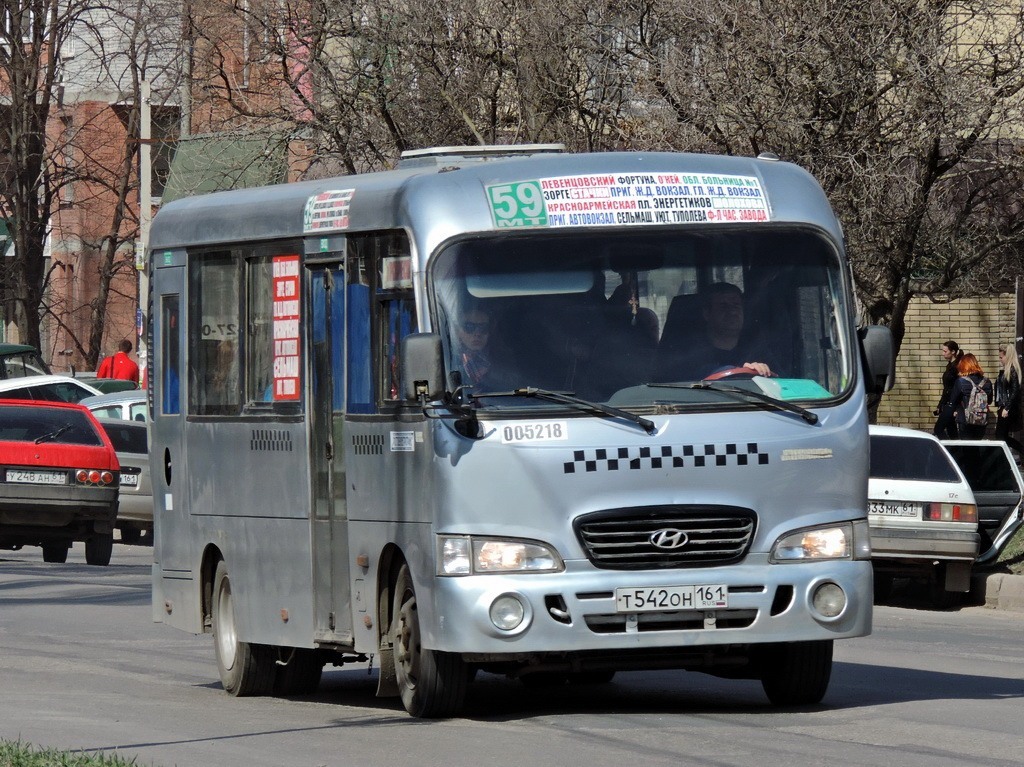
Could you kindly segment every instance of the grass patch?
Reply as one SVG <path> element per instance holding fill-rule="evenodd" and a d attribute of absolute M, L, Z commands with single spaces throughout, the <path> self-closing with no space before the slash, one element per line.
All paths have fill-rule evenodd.
<path fill-rule="evenodd" d="M 995 564 L 998 569 L 1007 568 L 1010 572 L 1019 574 L 1024 573 L 1024 525 L 1022 525 L 1001 552 Z"/>
<path fill-rule="evenodd" d="M 93 754 L 38 748 L 24 743 L 0 740 L 0 767 L 137 767 L 135 759 L 127 760 L 115 754 Z"/>

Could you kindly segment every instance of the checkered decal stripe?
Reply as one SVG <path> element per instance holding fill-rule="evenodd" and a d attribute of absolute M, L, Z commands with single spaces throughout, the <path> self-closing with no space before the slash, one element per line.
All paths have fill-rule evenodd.
<path fill-rule="evenodd" d="M 604 448 L 573 451 L 573 459 L 564 463 L 564 473 L 655 469 L 670 468 L 674 469 L 764 465 L 769 463 L 768 453 L 759 450 L 757 443 L 714 444 L 629 448 Z"/>

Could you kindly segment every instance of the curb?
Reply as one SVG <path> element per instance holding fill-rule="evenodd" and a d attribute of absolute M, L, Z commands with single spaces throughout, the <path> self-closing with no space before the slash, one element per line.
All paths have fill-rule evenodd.
<path fill-rule="evenodd" d="M 970 594 L 971 602 L 980 605 L 990 608 L 1016 612 L 1024 612 L 1024 575 L 1020 575 L 1005 573 L 974 574 L 972 581 Z"/>

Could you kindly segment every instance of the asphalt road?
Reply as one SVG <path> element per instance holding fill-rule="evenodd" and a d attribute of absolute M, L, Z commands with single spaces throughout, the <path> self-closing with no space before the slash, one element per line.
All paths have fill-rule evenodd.
<path fill-rule="evenodd" d="M 81 544 L 76 544 L 66 565 L 43 564 L 38 549 L 0 553 L 0 738 L 85 751 L 114 751 L 156 767 L 231 767 L 345 765 L 377 766 L 584 765 L 595 767 L 630 765 L 882 765 L 886 767 L 1020 764 L 1024 715 L 1024 614 L 974 607 L 943 613 L 908 605 L 877 607 L 873 636 L 838 643 L 831 687 L 821 707 L 779 711 L 769 706 L 757 682 L 718 679 L 693 672 L 620 673 L 610 685 L 531 692 L 515 681 L 483 674 L 472 687 L 465 717 L 436 723 L 410 719 L 395 699 L 375 699 L 375 676 L 362 667 L 328 670 L 317 695 L 300 699 L 230 698 L 219 687 L 210 636 L 196 637 L 152 623 L 149 602 L 150 549 L 116 545 L 111 567 L 85 566 Z"/>

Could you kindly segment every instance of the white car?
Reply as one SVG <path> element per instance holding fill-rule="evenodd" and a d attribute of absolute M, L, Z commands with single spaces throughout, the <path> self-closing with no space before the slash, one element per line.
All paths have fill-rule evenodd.
<path fill-rule="evenodd" d="M 145 423 L 123 419 L 98 418 L 98 422 L 106 432 L 116 452 L 120 466 L 120 481 L 116 527 L 120 530 L 120 542 L 128 544 L 139 544 L 145 535 L 147 545 L 152 545 L 153 515 L 153 504 L 149 457 L 148 427 Z"/>
<path fill-rule="evenodd" d="M 70 377 L 59 375 L 35 375 L 0 380 L 0 399 L 50 401 L 79 403 L 83 398 L 100 395 L 100 391 L 94 387 Z"/>
<path fill-rule="evenodd" d="M 110 393 L 84 399 L 80 403 L 93 412 L 96 417 L 102 419 L 107 418 L 146 422 L 148 410 L 146 390 L 132 390 Z"/>
<path fill-rule="evenodd" d="M 932 601 L 936 606 L 946 607 L 956 605 L 970 589 L 971 568 L 979 553 L 980 541 L 977 504 L 971 487 L 961 470 L 940 441 L 930 434 L 906 428 L 871 425 L 870 434 L 869 520 L 876 598 L 885 598 L 895 577 L 925 578 L 929 584 Z"/>

